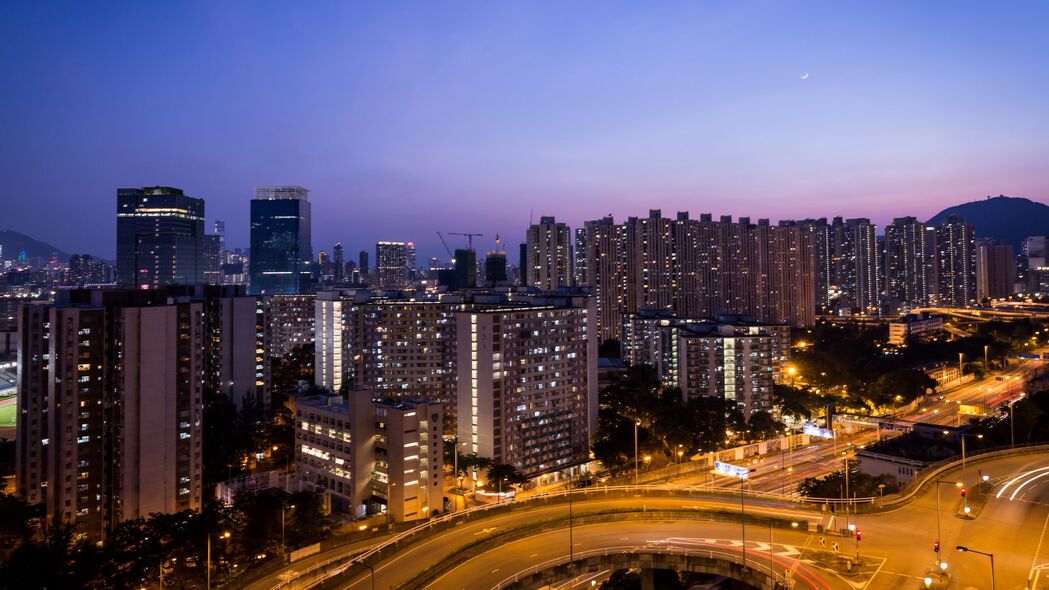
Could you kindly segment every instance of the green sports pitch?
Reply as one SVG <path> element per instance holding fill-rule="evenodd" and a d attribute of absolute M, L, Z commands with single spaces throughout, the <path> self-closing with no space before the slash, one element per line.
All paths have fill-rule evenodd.
<path fill-rule="evenodd" d="M 14 427 L 15 425 L 17 404 L 12 403 L 0 407 L 0 427 Z"/>

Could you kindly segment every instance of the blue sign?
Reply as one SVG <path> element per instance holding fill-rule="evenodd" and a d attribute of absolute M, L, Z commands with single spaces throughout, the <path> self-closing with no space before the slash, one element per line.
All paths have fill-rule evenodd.
<path fill-rule="evenodd" d="M 717 461 L 714 465 L 715 471 L 722 474 L 743 479 L 748 478 L 750 470 L 748 468 L 736 466 L 728 463 Z"/>
<path fill-rule="evenodd" d="M 810 423 L 805 423 L 803 426 L 803 433 L 807 435 L 825 438 L 834 438 L 834 434 L 832 430 L 822 428 Z"/>

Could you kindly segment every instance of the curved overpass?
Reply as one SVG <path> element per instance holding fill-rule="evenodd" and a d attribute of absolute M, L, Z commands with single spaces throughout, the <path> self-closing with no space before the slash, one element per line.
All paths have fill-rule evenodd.
<path fill-rule="evenodd" d="M 570 561 L 579 570 L 613 563 L 622 556 L 710 554 L 713 563 L 741 563 L 745 552 L 748 568 L 774 577 L 789 568 L 796 588 L 889 589 L 922 586 L 922 579 L 936 568 L 937 555 L 931 549 L 939 528 L 940 560 L 947 562 L 954 588 L 990 588 L 989 564 L 975 553 L 962 554 L 949 550 L 959 544 L 996 554 L 998 588 L 1024 588 L 1031 577 L 1034 589 L 1045 586 L 1038 576 L 1043 562 L 1049 567 L 1041 541 L 1049 520 L 1049 476 L 1049 453 L 970 461 L 964 477 L 960 467 L 948 469 L 937 476 L 944 481 L 964 480 L 974 491 L 979 471 L 991 475 L 998 489 L 1009 486 L 1010 492 L 996 499 L 994 491 L 982 499 L 973 519 L 960 518 L 962 501 L 953 486 L 925 486 L 908 505 L 885 512 L 832 517 L 817 508 L 765 497 L 752 497 L 745 503 L 748 520 L 744 529 L 739 523 L 739 495 L 714 497 L 696 489 L 665 497 L 638 496 L 611 498 L 592 497 L 572 502 L 574 527 L 568 528 L 568 503 L 535 502 L 496 514 L 470 516 L 468 520 L 365 556 L 367 566 L 349 565 L 347 559 L 327 571 L 325 587 L 370 590 L 373 576 L 376 589 L 405 587 L 482 589 L 520 587 L 524 578 L 546 579 L 566 572 Z M 850 522 L 865 532 L 859 551 L 863 563 L 847 564 L 843 557 L 856 555 L 854 539 L 807 531 L 810 524 L 821 523 L 831 529 L 844 529 Z M 269 587 L 310 587 L 315 580 L 302 579 Z M 698 521 L 683 512 L 720 520 Z M 1019 494 L 1012 494 L 1021 483 L 1026 483 Z M 830 552 L 836 543 L 839 554 Z"/>

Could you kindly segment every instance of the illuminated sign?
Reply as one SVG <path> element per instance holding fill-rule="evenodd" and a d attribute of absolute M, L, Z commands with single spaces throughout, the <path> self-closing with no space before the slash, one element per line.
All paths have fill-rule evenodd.
<path fill-rule="evenodd" d="M 832 430 L 821 428 L 814 423 L 808 422 L 803 424 L 803 434 L 825 438 L 834 438 L 834 434 Z"/>
<path fill-rule="evenodd" d="M 744 467 L 737 466 L 727 463 L 717 461 L 714 465 L 715 471 L 721 474 L 744 479 L 748 478 L 750 470 Z"/>

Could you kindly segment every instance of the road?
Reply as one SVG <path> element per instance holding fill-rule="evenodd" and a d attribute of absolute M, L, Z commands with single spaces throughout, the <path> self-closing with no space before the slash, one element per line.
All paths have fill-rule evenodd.
<path fill-rule="evenodd" d="M 876 442 L 882 436 L 892 436 L 893 433 L 879 432 L 875 429 L 866 429 L 851 435 L 839 436 L 838 442 L 813 438 L 808 446 L 776 454 L 758 457 L 745 464 L 753 470 L 748 481 L 748 490 L 791 494 L 805 478 L 824 476 L 842 468 L 842 452 L 850 452 Z M 959 406 L 998 401 L 1015 396 L 1022 390 L 1024 372 L 1040 361 L 1022 361 L 985 379 L 965 384 L 940 396 L 933 395 L 912 411 L 899 411 L 896 417 L 901 420 L 954 426 L 965 423 L 967 417 L 959 414 Z M 670 480 L 675 484 L 686 485 L 711 484 L 726 488 L 739 485 L 733 478 L 716 477 L 709 473 L 692 473 Z M 1048 347 L 1034 352 L 1049 351 Z"/>
<path fill-rule="evenodd" d="M 1031 576 L 1039 588 L 1049 587 L 1038 567 L 1048 562 L 1042 540 L 1049 521 L 1049 474 L 1049 453 L 983 461 L 980 468 L 993 476 L 995 487 L 984 508 L 971 521 L 959 517 L 961 500 L 951 482 L 961 479 L 960 467 L 940 477 L 949 485 L 931 486 L 914 503 L 890 512 L 847 518 L 865 532 L 860 550 L 866 561 L 866 570 L 851 582 L 816 563 L 800 563 L 806 578 L 797 588 L 880 590 L 920 587 L 922 579 L 935 570 L 937 556 L 932 549 L 939 528 L 942 561 L 949 563 L 946 571 L 953 582 L 951 587 L 981 589 L 991 588 L 989 560 L 974 553 L 958 553 L 952 549 L 960 544 L 995 554 L 997 589 L 1022 589 Z M 576 527 L 573 532 L 574 551 L 624 551 L 630 547 L 688 546 L 724 552 L 741 552 L 740 524 L 692 521 L 625 521 Z M 447 559 L 465 544 L 523 522 L 537 522 L 568 510 L 562 503 L 470 522 L 417 543 L 375 565 L 375 588 L 396 587 L 436 561 Z M 472 559 L 430 584 L 429 588 L 487 590 L 516 573 L 549 559 L 566 558 L 569 532 L 564 528 L 504 544 L 494 541 L 490 550 Z M 793 566 L 795 561 L 812 557 L 820 535 L 797 531 L 775 529 L 772 547 L 777 568 Z M 644 503 L 648 507 L 681 508 L 710 505 L 708 498 L 677 498 L 576 501 L 575 513 Z M 762 566 L 768 563 L 768 529 L 747 525 L 748 558 Z M 748 504 L 748 512 L 809 519 L 817 516 L 812 511 Z M 340 587 L 351 590 L 370 590 L 369 572 L 364 572 Z M 843 551 L 854 551 L 854 540 L 830 537 L 841 544 Z M 970 468 L 968 485 L 975 486 L 976 472 Z M 833 526 L 844 528 L 843 515 Z M 940 494 L 940 509 L 937 513 L 937 490 Z M 803 555 L 794 552 L 809 547 Z"/>

